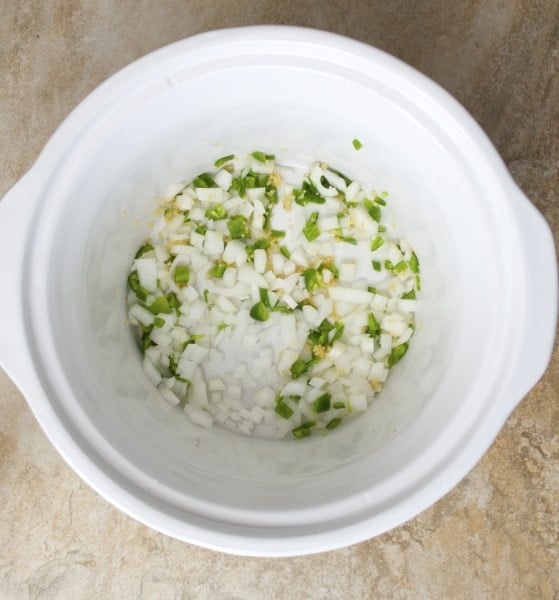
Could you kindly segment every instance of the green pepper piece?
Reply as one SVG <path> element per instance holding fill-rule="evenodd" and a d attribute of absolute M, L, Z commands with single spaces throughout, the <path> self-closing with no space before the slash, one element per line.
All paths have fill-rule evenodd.
<path fill-rule="evenodd" d="M 331 394 L 327 392 L 318 397 L 313 403 L 313 408 L 314 412 L 319 413 L 325 412 L 330 410 L 331 404 Z"/>
<path fill-rule="evenodd" d="M 336 175 L 340 177 L 345 181 L 346 185 L 350 185 L 352 181 L 349 177 L 340 171 L 332 167 L 328 167 L 327 171 L 328 170 Z"/>
<path fill-rule="evenodd" d="M 326 202 L 325 198 L 321 195 L 313 184 L 309 180 L 304 180 L 300 189 L 294 189 L 293 192 L 294 199 L 297 204 L 304 206 L 308 204 L 308 203 L 323 204 Z"/>
<path fill-rule="evenodd" d="M 326 318 L 322 320 L 317 329 L 322 332 L 329 332 L 333 330 L 334 329 L 334 325 Z"/>
<path fill-rule="evenodd" d="M 172 310 L 175 310 L 176 314 L 179 315 L 180 309 L 180 305 L 181 305 L 175 293 L 169 293 L 168 295 L 167 293 L 167 298 L 169 305 Z"/>
<path fill-rule="evenodd" d="M 278 312 L 286 314 L 292 314 L 294 309 L 293 309 L 285 305 L 280 305 L 278 301 L 272 308 L 272 312 Z"/>
<path fill-rule="evenodd" d="M 332 344 L 336 341 L 342 337 L 344 330 L 344 325 L 341 321 L 337 321 L 334 325 L 335 329 L 335 332 L 333 337 L 332 338 Z"/>
<path fill-rule="evenodd" d="M 391 352 L 388 358 L 388 367 L 390 368 L 397 364 L 406 353 L 408 349 L 408 343 L 403 343 L 399 345 L 394 347 Z"/>
<path fill-rule="evenodd" d="M 329 336 L 327 331 L 321 331 L 317 330 L 313 330 L 309 332 L 307 339 L 312 346 L 318 345 L 319 346 L 324 346 L 328 345 Z"/>
<path fill-rule="evenodd" d="M 281 245 L 279 249 L 281 253 L 286 259 L 290 259 L 291 255 L 291 253 L 288 248 L 284 245 Z"/>
<path fill-rule="evenodd" d="M 367 211 L 371 217 L 374 221 L 379 222 L 381 217 L 381 211 L 380 206 L 376 205 L 372 200 L 368 199 L 363 199 L 363 203 Z"/>
<path fill-rule="evenodd" d="M 145 302 L 149 294 L 147 290 L 140 285 L 139 281 L 139 277 L 137 271 L 134 271 L 129 274 L 128 279 L 128 283 L 130 287 L 140 301 Z"/>
<path fill-rule="evenodd" d="M 370 335 L 368 336 L 374 337 L 380 333 L 380 326 L 375 317 L 373 313 L 369 313 L 368 316 L 368 324 L 366 330 L 366 332 Z"/>
<path fill-rule="evenodd" d="M 269 297 L 269 292 L 267 288 L 259 288 L 259 295 L 261 303 L 267 308 L 271 308 Z"/>
<path fill-rule="evenodd" d="M 292 435 L 298 439 L 310 436 L 311 434 L 311 429 L 315 424 L 314 420 L 309 422 L 306 422 L 296 428 L 292 429 Z"/>
<path fill-rule="evenodd" d="M 302 375 L 307 371 L 309 367 L 307 363 L 301 359 L 297 359 L 291 366 L 290 369 L 291 375 L 293 379 L 296 379 Z"/>
<path fill-rule="evenodd" d="M 319 214 L 318 212 L 313 212 L 310 216 L 305 225 L 302 231 L 308 241 L 310 242 L 317 238 L 321 233 L 319 228 L 317 224 L 316 224 Z"/>
<path fill-rule="evenodd" d="M 219 220 L 223 219 L 227 216 L 227 212 L 221 203 L 217 203 L 206 210 L 205 215 L 208 218 L 214 220 Z"/>
<path fill-rule="evenodd" d="M 383 245 L 385 241 L 383 237 L 379 235 L 377 235 L 371 244 L 371 251 L 375 251 Z"/>
<path fill-rule="evenodd" d="M 154 248 L 152 244 L 146 242 L 139 248 L 135 256 L 135 259 L 139 258 L 144 254 L 150 251 L 154 250 Z"/>
<path fill-rule="evenodd" d="M 214 164 L 215 167 L 218 168 L 231 161 L 235 158 L 235 155 L 231 154 L 230 155 L 224 156 L 216 160 Z"/>
<path fill-rule="evenodd" d="M 305 286 L 308 291 L 313 291 L 320 287 L 323 282 L 322 277 L 318 270 L 312 268 L 308 268 L 303 273 L 303 277 L 305 282 Z"/>
<path fill-rule="evenodd" d="M 213 177 L 210 173 L 205 172 L 200 174 L 193 179 L 192 184 L 195 188 L 214 188 L 218 187 Z"/>
<path fill-rule="evenodd" d="M 231 191 L 237 191 L 240 197 L 244 197 L 246 192 L 246 183 L 244 178 L 242 177 L 237 177 L 232 180 L 232 182 L 230 188 Z"/>
<path fill-rule="evenodd" d="M 394 267 L 394 271 L 397 273 L 401 273 L 407 269 L 408 265 L 408 263 L 406 261 L 402 260 L 403 261 L 399 261 Z"/>
<path fill-rule="evenodd" d="M 264 321 L 268 320 L 270 315 L 270 310 L 263 302 L 259 302 L 253 306 L 250 311 L 250 316 L 254 319 L 258 321 Z"/>
<path fill-rule="evenodd" d="M 155 314 L 161 313 L 168 314 L 172 312 L 172 308 L 169 302 L 168 296 L 160 296 L 155 298 L 152 304 L 147 307 L 149 311 Z"/>
<path fill-rule="evenodd" d="M 227 264 L 224 262 L 219 262 L 209 269 L 208 274 L 211 277 L 222 278 L 226 269 L 227 269 Z"/>
<path fill-rule="evenodd" d="M 246 247 L 246 251 L 248 256 L 248 259 L 252 261 L 253 259 L 254 251 L 257 249 L 268 249 L 270 245 L 270 240 L 263 238 L 258 240 L 251 245 Z"/>
<path fill-rule="evenodd" d="M 232 239 L 237 239 L 246 238 L 248 235 L 248 228 L 247 219 L 241 215 L 237 215 L 229 220 L 227 224 L 230 234 Z"/>
<path fill-rule="evenodd" d="M 266 187 L 269 179 L 269 174 L 265 173 L 256 173 L 251 171 L 245 175 L 244 180 L 244 185 L 245 189 L 258 188 Z"/>
<path fill-rule="evenodd" d="M 160 328 L 164 326 L 165 324 L 165 320 L 162 318 L 158 316 L 157 315 L 154 319 L 153 323 L 155 327 Z"/>
<path fill-rule="evenodd" d="M 150 335 L 150 334 L 153 329 L 153 325 L 150 325 L 150 326 L 143 328 L 143 332 L 141 337 L 142 349 L 145 354 L 145 350 L 151 346 L 155 345 L 153 341 L 151 340 Z"/>
<path fill-rule="evenodd" d="M 189 267 L 182 265 L 178 265 L 175 270 L 174 277 L 174 281 L 178 284 L 184 285 L 188 283 L 190 278 L 190 271 Z"/>
<path fill-rule="evenodd" d="M 268 160 L 273 160 L 276 156 L 272 154 L 267 154 L 263 152 L 259 151 L 255 151 L 250 155 L 254 158 L 260 162 L 265 163 L 267 159 Z"/>
<path fill-rule="evenodd" d="M 293 414 L 293 409 L 286 404 L 280 396 L 276 404 L 274 411 L 280 416 L 285 419 L 290 418 Z"/>
<path fill-rule="evenodd" d="M 419 272 L 419 261 L 414 251 L 409 261 L 409 265 L 410 269 L 413 273 L 418 274 Z"/>

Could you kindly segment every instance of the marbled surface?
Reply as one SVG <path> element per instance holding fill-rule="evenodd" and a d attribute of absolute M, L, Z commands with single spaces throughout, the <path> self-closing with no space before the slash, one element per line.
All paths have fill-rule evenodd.
<path fill-rule="evenodd" d="M 124 516 L 87 487 L 61 460 L 37 425 L 20 393 L 0 371 L 0 599 L 135 598 L 291 598 L 421 598 L 559 598 L 559 354 L 556 350 L 546 375 L 520 404 L 483 460 L 450 494 L 409 523 L 375 539 L 340 551 L 292 559 L 257 559 L 233 557 L 189 546 L 154 532 Z M 46 2 L 3 0 L 0 9 L 0 197 L 26 171 L 61 120 L 96 85 L 125 64 L 151 50 L 194 33 L 224 26 L 267 23 L 297 24 L 331 30 L 363 40 L 395 54 L 438 81 L 470 110 L 492 139 L 518 182 L 559 235 L 559 5 L 556 0 L 464 0 L 324 1 L 176 0 L 50 0 Z"/>

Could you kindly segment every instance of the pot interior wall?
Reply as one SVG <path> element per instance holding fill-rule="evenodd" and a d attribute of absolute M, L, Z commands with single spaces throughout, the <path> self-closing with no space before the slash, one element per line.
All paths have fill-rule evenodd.
<path fill-rule="evenodd" d="M 469 351 L 478 334 L 470 324 L 488 331 L 494 300 L 492 282 L 496 269 L 493 254 L 484 251 L 491 232 L 483 211 L 476 204 L 483 193 L 477 181 L 463 169 L 464 159 L 452 138 L 429 114 L 422 113 L 410 100 L 371 79 L 365 80 L 312 66 L 292 70 L 281 66 L 253 64 L 213 70 L 170 84 L 164 74 L 134 92 L 134 97 L 111 107 L 83 132 L 74 152 L 61 165 L 55 187 L 60 209 L 51 257 L 52 276 L 49 294 L 53 333 L 59 359 L 68 377 L 74 401 L 63 408 L 89 427 L 96 450 L 126 478 L 174 506 L 211 512 L 209 506 L 225 506 L 270 513 L 308 508 L 356 495 L 377 490 L 419 458 L 463 411 L 471 381 L 476 379 L 481 357 Z M 268 441 L 239 436 L 217 428 L 205 431 L 191 425 L 184 415 L 166 404 L 143 376 L 140 355 L 126 320 L 126 277 L 135 249 L 146 236 L 157 205 L 169 185 L 208 169 L 220 155 L 258 149 L 275 153 L 280 162 L 306 164 L 320 158 L 377 189 L 388 191 L 399 229 L 416 249 L 421 261 L 423 290 L 417 330 L 408 355 L 394 370 L 386 387 L 366 414 L 329 435 L 300 441 Z M 364 144 L 358 152 L 351 143 L 357 136 Z M 463 318 L 467 306 L 468 324 Z"/>

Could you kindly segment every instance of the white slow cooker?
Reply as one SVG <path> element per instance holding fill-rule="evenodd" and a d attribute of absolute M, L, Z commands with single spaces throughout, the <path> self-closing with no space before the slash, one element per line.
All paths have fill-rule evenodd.
<path fill-rule="evenodd" d="M 554 246 L 547 224 L 514 183 L 487 137 L 459 104 L 426 77 L 377 49 L 330 33 L 294 28 L 269 26 L 225 30 L 198 35 L 152 53 L 117 73 L 85 99 L 57 130 L 34 165 L 0 203 L 0 260 L 4 284 L 0 300 L 0 363 L 22 391 L 42 428 L 69 465 L 104 498 L 145 525 L 181 540 L 229 553 L 272 556 L 305 554 L 337 548 L 378 535 L 410 519 L 445 494 L 469 472 L 495 438 L 511 411 L 544 372 L 552 350 L 557 309 L 557 272 Z M 255 150 L 273 151 L 281 161 L 303 165 L 321 159 L 389 194 L 403 235 L 412 242 L 421 260 L 423 288 L 416 335 L 404 360 L 394 370 L 387 386 L 366 414 L 329 435 L 291 441 L 253 439 L 219 429 L 201 430 L 161 399 L 142 371 L 140 356 L 126 318 L 126 277 L 134 251 L 147 234 L 155 206 L 169 185 L 207 169 L 218 156 Z M 363 143 L 358 152 L 351 143 L 355 137 Z"/>

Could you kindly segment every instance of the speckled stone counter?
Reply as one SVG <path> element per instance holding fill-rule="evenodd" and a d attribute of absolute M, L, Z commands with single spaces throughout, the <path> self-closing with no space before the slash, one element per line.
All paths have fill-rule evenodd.
<path fill-rule="evenodd" d="M 154 532 L 124 516 L 87 487 L 63 462 L 37 425 L 22 396 L 4 373 L 0 374 L 0 599 L 137 598 L 185 599 L 189 598 L 270 599 L 454 598 L 559 599 L 559 354 L 556 350 L 546 375 L 520 404 L 485 457 L 461 484 L 434 506 L 400 528 L 362 544 L 334 552 L 293 559 L 257 559 L 233 557 L 193 547 Z M 555 0 L 527 1 L 513 0 L 335 1 L 167 0 L 31 1 L 0 2 L 0 197 L 24 174 L 61 120 L 86 94 L 113 72 L 144 53 L 193 33 L 226 26 L 269 23 L 302 25 L 335 31 L 365 41 L 393 53 L 433 78 L 458 98 L 488 132 L 517 181 L 559 235 L 559 5 Z"/>

